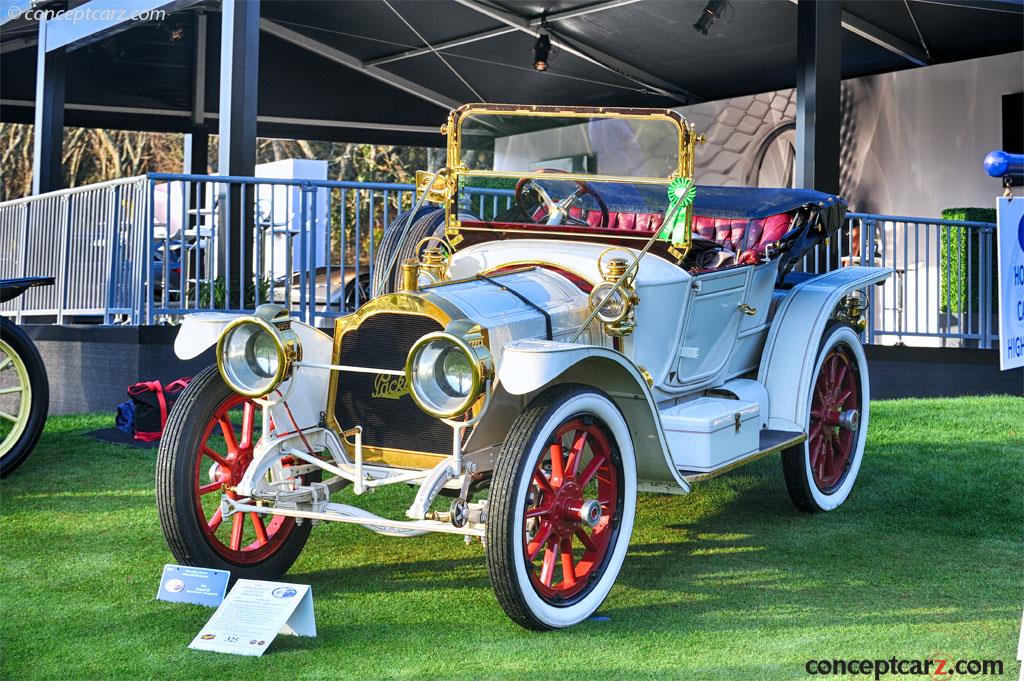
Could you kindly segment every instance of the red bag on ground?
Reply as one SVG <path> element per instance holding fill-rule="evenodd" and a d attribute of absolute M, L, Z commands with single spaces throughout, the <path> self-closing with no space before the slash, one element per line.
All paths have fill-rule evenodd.
<path fill-rule="evenodd" d="M 177 379 L 165 387 L 158 381 L 140 382 L 129 387 L 127 392 L 135 407 L 134 424 L 134 440 L 146 442 L 157 440 L 161 437 L 168 415 L 176 399 L 185 388 L 191 379 L 186 377 Z"/>

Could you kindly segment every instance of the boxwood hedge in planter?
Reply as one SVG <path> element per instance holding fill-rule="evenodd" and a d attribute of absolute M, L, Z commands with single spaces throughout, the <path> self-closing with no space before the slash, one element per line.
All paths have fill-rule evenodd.
<path fill-rule="evenodd" d="M 984 269 L 982 262 L 982 235 L 978 229 L 958 226 L 941 227 L 939 243 L 940 249 L 940 312 L 953 314 L 970 313 L 979 314 L 981 273 Z M 995 208 L 950 208 L 942 211 L 942 219 L 947 220 L 995 223 L 996 219 Z M 996 240 L 991 238 L 990 262 L 988 263 L 993 310 L 996 304 L 997 287 Z"/>

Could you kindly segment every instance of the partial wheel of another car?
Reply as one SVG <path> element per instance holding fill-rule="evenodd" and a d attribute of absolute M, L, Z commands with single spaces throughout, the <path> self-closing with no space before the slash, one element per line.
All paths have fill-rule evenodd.
<path fill-rule="evenodd" d="M 48 380 L 42 358 L 32 340 L 14 323 L 0 316 L 0 477 L 6 477 L 22 464 L 37 444 L 47 418 L 49 393 Z"/>
<path fill-rule="evenodd" d="M 818 354 L 807 400 L 807 440 L 782 452 L 782 462 L 787 488 L 793 502 L 799 510 L 810 513 L 831 510 L 839 506 L 848 498 L 856 481 L 864 454 L 869 412 L 869 382 L 866 359 L 860 339 L 855 331 L 847 325 L 835 324 L 826 330 Z"/>

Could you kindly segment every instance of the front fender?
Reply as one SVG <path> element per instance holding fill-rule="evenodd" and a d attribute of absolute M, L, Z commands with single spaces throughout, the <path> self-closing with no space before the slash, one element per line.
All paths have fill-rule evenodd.
<path fill-rule="evenodd" d="M 512 399 L 516 396 L 526 400 L 543 389 L 563 383 L 576 383 L 594 386 L 606 392 L 621 409 L 630 429 L 636 454 L 637 474 L 642 490 L 675 493 L 686 493 L 691 489 L 675 468 L 650 387 L 634 365 L 620 354 L 608 348 L 539 340 L 523 340 L 506 345 L 497 373 L 497 388 L 494 397 Z M 478 429 L 503 437 L 517 412 L 513 409 L 496 410 L 492 418 L 487 415 Z"/>
<path fill-rule="evenodd" d="M 291 377 L 280 386 L 279 390 L 284 399 L 275 392 L 268 396 L 271 402 L 281 401 L 268 405 L 277 432 L 288 432 L 317 426 L 327 408 L 330 370 L 308 366 L 298 366 L 293 369 Z M 233 320 L 242 315 L 235 313 L 213 312 L 204 312 L 186 315 L 176 337 L 174 347 L 176 355 L 182 359 L 193 359 L 216 344 L 224 328 Z M 326 365 L 332 362 L 333 342 L 330 336 L 315 328 L 293 319 L 292 327 L 301 342 L 303 361 Z"/>
<path fill-rule="evenodd" d="M 780 303 L 764 346 L 757 380 L 766 387 L 769 396 L 770 412 L 768 428 L 780 430 L 804 431 L 810 385 L 821 338 L 836 306 L 848 292 L 883 281 L 894 273 L 891 268 L 857 266 L 839 269 L 807 280 L 796 286 Z"/>
<path fill-rule="evenodd" d="M 175 338 L 174 349 L 176 356 L 183 360 L 193 359 L 209 348 L 215 345 L 223 329 L 233 320 L 242 315 L 237 313 L 215 312 L 201 312 L 186 315 Z"/>

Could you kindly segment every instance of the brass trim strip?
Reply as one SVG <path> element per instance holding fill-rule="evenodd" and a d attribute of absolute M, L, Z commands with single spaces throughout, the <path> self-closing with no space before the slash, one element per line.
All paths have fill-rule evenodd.
<path fill-rule="evenodd" d="M 588 282 L 593 286 L 595 283 L 594 278 L 567 266 L 551 261 L 539 259 L 533 259 L 531 260 L 519 260 L 498 264 L 480 271 L 480 274 L 491 276 L 500 276 L 507 273 L 512 274 L 539 268 L 550 271 L 549 268 L 570 273 L 582 280 Z M 505 268 L 514 268 L 518 269 L 510 269 L 506 272 L 501 272 L 497 274 L 491 274 Z M 475 279 L 475 276 L 464 279 L 469 280 Z"/>
<path fill-rule="evenodd" d="M 478 275 L 473 275 L 456 279 L 448 279 L 435 283 L 422 286 L 420 290 L 425 291 L 441 287 L 470 282 L 478 281 Z M 504 271 L 494 275 L 490 275 L 492 278 L 521 273 L 537 269 L 536 265 L 510 270 Z M 494 269 L 506 268 L 505 264 L 491 270 L 479 272 L 482 274 L 487 274 Z"/>
<path fill-rule="evenodd" d="M 459 230 L 484 232 L 489 233 L 504 231 L 514 232 L 522 235 L 523 240 L 537 234 L 551 236 L 565 237 L 574 233 L 563 231 L 552 231 L 537 229 L 531 229 L 518 231 L 514 228 L 504 229 L 492 227 L 483 227 L 471 226 L 459 220 L 454 220 L 452 225 Z M 595 240 L 606 239 L 629 240 L 645 243 L 649 239 L 650 233 L 643 236 L 634 236 L 625 230 L 617 230 L 609 229 L 604 233 L 576 233 Z"/>

